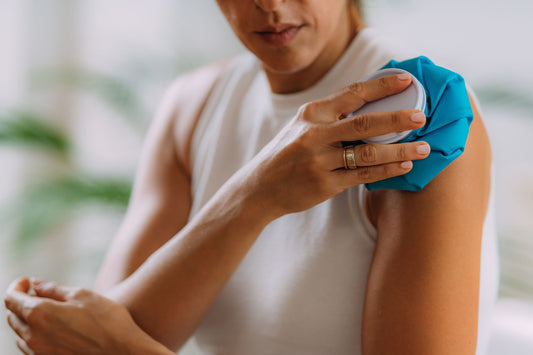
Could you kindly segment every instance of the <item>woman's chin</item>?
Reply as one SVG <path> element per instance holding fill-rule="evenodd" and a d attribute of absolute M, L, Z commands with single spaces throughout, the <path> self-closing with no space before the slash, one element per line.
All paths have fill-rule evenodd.
<path fill-rule="evenodd" d="M 310 60 L 305 60 L 305 58 L 279 56 L 273 59 L 261 60 L 261 61 L 265 70 L 279 75 L 287 74 L 288 75 L 294 74 L 306 69 L 311 65 L 312 61 Z"/>

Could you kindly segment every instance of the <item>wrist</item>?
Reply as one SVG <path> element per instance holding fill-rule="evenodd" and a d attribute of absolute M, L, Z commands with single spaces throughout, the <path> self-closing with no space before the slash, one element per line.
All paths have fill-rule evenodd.
<path fill-rule="evenodd" d="M 262 229 L 271 222 L 284 214 L 279 209 L 268 190 L 262 186 L 258 180 L 251 177 L 255 173 L 242 169 L 238 172 L 224 184 L 208 203 L 204 208 L 209 211 L 207 219 L 212 218 L 218 220 L 221 216 L 224 223 L 229 222 L 235 224 L 245 223 L 248 227 Z"/>
<path fill-rule="evenodd" d="M 252 164 L 252 169 L 242 170 L 233 177 L 232 181 L 228 181 L 231 185 L 235 186 L 234 191 L 240 206 L 239 211 L 244 220 L 255 221 L 264 228 L 266 225 L 288 213 L 284 210 L 276 196 L 269 188 L 270 183 L 265 183 L 263 176 L 267 175 L 263 170 L 261 164 Z"/>

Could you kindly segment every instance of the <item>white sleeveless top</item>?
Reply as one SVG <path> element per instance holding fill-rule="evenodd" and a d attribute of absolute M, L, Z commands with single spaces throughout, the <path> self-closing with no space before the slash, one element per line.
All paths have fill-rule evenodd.
<path fill-rule="evenodd" d="M 269 224 L 259 237 L 218 297 L 194 335 L 197 344 L 203 354 L 253 355 L 258 354 L 294 355 L 361 354 L 361 336 L 362 316 L 366 282 L 375 245 L 376 232 L 367 219 L 362 207 L 362 194 L 365 189 L 361 186 L 346 191 L 304 212 L 287 215 Z M 262 149 L 296 113 L 301 104 L 324 97 L 379 68 L 391 59 L 401 59 L 380 42 L 372 29 L 365 29 L 360 32 L 334 67 L 314 86 L 302 92 L 285 95 L 272 94 L 266 77 L 257 59 L 250 54 L 242 55 L 219 81 L 208 101 L 194 134 L 192 145 L 192 218 L 223 184 L 228 178 Z M 490 312 L 496 292 L 498 279 L 494 218 L 491 211 L 486 218 L 483 245 L 478 354 L 484 354 Z"/>

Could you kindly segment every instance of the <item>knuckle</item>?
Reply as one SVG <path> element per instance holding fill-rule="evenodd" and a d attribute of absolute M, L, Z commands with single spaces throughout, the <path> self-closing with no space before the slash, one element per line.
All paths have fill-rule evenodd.
<path fill-rule="evenodd" d="M 362 114 L 360 115 L 355 117 L 352 122 L 353 128 L 354 131 L 358 133 L 364 133 L 369 131 L 371 125 L 370 120 L 370 118 L 368 114 Z"/>
<path fill-rule="evenodd" d="M 46 316 L 45 315 L 45 310 L 42 308 L 46 308 L 41 305 L 37 305 L 33 307 L 28 307 L 24 308 L 24 318 L 26 319 L 27 323 L 33 327 L 40 327 L 44 326 Z"/>
<path fill-rule="evenodd" d="M 300 107 L 298 116 L 302 119 L 306 121 L 311 121 L 313 117 L 317 114 L 320 108 L 319 107 L 319 103 L 318 103 L 314 101 L 306 103 Z"/>
<path fill-rule="evenodd" d="M 402 116 L 403 116 L 401 112 L 395 111 L 397 112 L 392 112 L 390 116 L 390 123 L 392 128 L 400 129 L 402 122 Z"/>
<path fill-rule="evenodd" d="M 386 179 L 387 178 L 396 176 L 400 173 L 398 169 L 395 165 L 391 164 L 387 165 L 386 164 L 383 168 L 383 173 Z"/>
<path fill-rule="evenodd" d="M 367 100 L 365 99 L 366 93 L 365 95 L 366 87 L 366 83 L 362 82 L 356 82 L 351 84 L 347 87 L 347 92 L 355 102 L 363 100 L 361 101 L 366 104 Z"/>
<path fill-rule="evenodd" d="M 378 84 L 380 88 L 385 89 L 389 89 L 391 87 L 389 78 L 387 77 L 383 77 L 378 79 Z"/>
<path fill-rule="evenodd" d="M 396 148 L 396 160 L 401 161 L 399 160 L 404 160 L 408 159 L 408 153 L 407 148 L 405 144 L 398 144 Z"/>
<path fill-rule="evenodd" d="M 72 290 L 70 295 L 72 299 L 80 300 L 85 298 L 89 295 L 90 291 L 84 288 L 78 287 L 77 287 Z"/>
<path fill-rule="evenodd" d="M 358 96 L 361 96 L 365 89 L 365 85 L 364 82 L 354 82 L 348 86 L 348 90 L 352 93 Z"/>
<path fill-rule="evenodd" d="M 362 93 L 365 90 L 364 85 L 362 81 L 358 81 L 354 83 L 352 83 L 348 86 L 348 90 L 353 93 L 356 94 Z"/>
<path fill-rule="evenodd" d="M 377 147 L 373 144 L 364 144 L 366 145 L 361 145 L 359 149 L 356 149 L 357 154 L 359 159 L 358 160 L 362 163 L 371 164 L 376 162 L 377 160 Z"/>
<path fill-rule="evenodd" d="M 357 172 L 360 180 L 364 181 L 368 181 L 370 180 L 372 175 L 369 167 L 363 167 L 356 169 Z"/>
<path fill-rule="evenodd" d="M 309 107 L 310 103 L 304 103 L 298 110 L 298 117 L 304 117 L 306 114 L 310 109 Z"/>

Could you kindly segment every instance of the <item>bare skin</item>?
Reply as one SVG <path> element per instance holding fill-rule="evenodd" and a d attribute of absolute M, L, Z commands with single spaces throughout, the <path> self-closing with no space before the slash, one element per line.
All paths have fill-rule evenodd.
<path fill-rule="evenodd" d="M 187 223 L 192 201 L 190 186 L 190 144 L 195 126 L 205 102 L 219 75 L 227 67 L 228 63 L 218 63 L 180 77 L 167 92 L 160 105 L 147 136 L 137 171 L 132 195 L 126 216 L 111 246 L 96 282 L 96 289 L 102 291 L 116 284 L 130 275 L 152 254 L 183 228 Z"/>
<path fill-rule="evenodd" d="M 7 320 L 18 336 L 17 345 L 21 352 L 28 355 L 40 354 L 61 355 L 117 354 L 135 354 L 168 355 L 176 354 L 155 341 L 136 324 L 125 307 L 88 290 L 75 287 L 69 287 L 46 281 L 23 278 L 15 281 L 10 285 L 6 294 L 5 303 L 8 309 Z M 31 289 L 36 296 L 28 295 Z"/>
<path fill-rule="evenodd" d="M 390 146 L 380 151 L 377 165 L 364 167 L 365 163 L 359 160 L 361 168 L 354 171 L 336 170 L 343 166 L 340 141 L 351 140 L 358 136 L 372 136 L 388 130 L 393 121 L 404 130 L 408 127 L 419 127 L 421 123 L 412 122 L 410 118 L 414 111 L 402 111 L 395 114 L 379 114 L 372 117 L 338 120 L 342 115 L 353 111 L 359 105 L 382 96 L 383 85 L 388 86 L 389 94 L 404 89 L 411 81 L 390 77 L 387 82 L 369 82 L 366 91 L 353 87 L 339 92 L 324 100 L 306 106 L 290 124 L 248 164 L 234 175 L 191 222 L 152 256 L 135 273 L 105 294 L 127 306 L 136 321 L 150 334 L 171 348 L 176 348 L 183 344 L 197 326 L 222 288 L 265 226 L 273 220 L 286 214 L 305 210 L 331 197 L 358 182 L 381 179 L 385 176 L 398 175 L 410 170 L 411 164 L 404 168 L 398 163 L 385 163 L 398 159 L 397 147 Z M 424 142 L 404 145 L 407 156 L 418 159 L 427 156 L 416 153 L 416 147 Z M 364 119 L 373 121 L 374 126 L 364 124 Z M 154 292 L 158 294 L 157 303 L 153 304 Z M 356 99 L 362 93 L 366 98 Z M 318 136 L 324 141 L 317 144 Z M 294 187 L 288 191 L 287 185 Z"/>
<path fill-rule="evenodd" d="M 370 216 L 378 232 L 377 244 L 367 286 L 363 330 L 363 354 L 475 354 L 478 312 L 479 274 L 482 228 L 487 209 L 490 190 L 491 160 L 490 146 L 486 130 L 472 100 L 474 115 L 464 153 L 444 170 L 421 191 L 415 193 L 396 190 L 384 190 L 371 192 L 367 198 Z M 384 343 L 383 338 L 390 339 Z"/>
<path fill-rule="evenodd" d="M 417 128 L 424 124 L 411 121 L 412 110 L 342 119 L 365 103 L 400 91 L 409 85 L 410 78 L 391 77 L 384 80 L 354 85 L 303 107 L 294 119 L 254 159 L 235 174 L 191 221 L 187 223 L 191 204 L 189 151 L 191 135 L 205 99 L 223 68 L 211 67 L 180 79 L 165 98 L 148 136 L 136 179 L 132 200 L 122 227 L 111 248 L 99 276 L 97 287 L 112 299 L 127 307 L 136 323 L 155 339 L 172 349 L 178 349 L 193 332 L 222 288 L 265 226 L 282 215 L 307 209 L 350 187 L 409 172 L 411 160 L 425 158 L 415 150 L 422 142 L 384 146 L 374 145 L 376 160 L 363 160 L 365 145 L 357 149 L 356 161 L 360 168 L 353 171 L 343 170 L 341 141 L 355 140 L 389 132 Z M 474 354 L 477 331 L 477 309 L 481 231 L 487 205 L 490 177 L 490 149 L 481 119 L 476 111 L 465 153 L 434 179 L 423 191 L 415 193 L 390 191 L 368 194 L 369 214 L 378 231 L 378 240 L 368 282 L 363 323 L 363 354 Z M 354 10 L 342 11 L 348 4 L 342 0 L 327 2 L 331 9 L 323 17 L 320 1 L 270 1 L 220 0 L 220 7 L 242 42 L 261 59 L 273 92 L 293 92 L 310 86 L 326 73 L 362 25 Z M 304 29 L 283 49 L 262 43 L 253 24 L 275 24 L 277 19 Z M 20 302 L 31 309 L 40 309 L 39 298 L 22 299 L 25 289 L 20 288 L 8 292 L 8 307 L 24 326 L 25 317 L 17 312 Z M 29 327 L 38 340 L 53 342 L 55 337 L 42 338 L 35 327 Z M 312 46 L 306 40 L 310 38 L 317 39 Z M 99 299 L 105 305 L 112 301 Z M 99 307 L 95 301 L 90 307 Z"/>
<path fill-rule="evenodd" d="M 388 132 L 420 127 L 425 122 L 414 122 L 411 118 L 416 111 L 406 110 L 393 113 L 381 113 L 342 119 L 346 114 L 355 110 L 366 102 L 401 91 L 410 84 L 411 78 L 390 77 L 351 86 L 326 98 L 303 107 L 292 122 L 248 164 L 236 173 L 219 191 L 197 216 L 147 260 L 135 272 L 105 294 L 111 298 L 126 306 L 137 324 L 155 339 L 173 349 L 179 348 L 193 332 L 224 285 L 264 227 L 271 221 L 285 214 L 305 210 L 352 186 L 406 173 L 412 166 L 410 159 L 421 159 L 428 155 L 416 153 L 416 148 L 425 142 L 409 143 L 398 146 L 375 147 L 378 154 L 376 162 L 370 163 L 361 160 L 364 147 L 356 149 L 356 160 L 360 168 L 352 171 L 340 169 L 343 165 L 340 141 L 355 140 Z M 43 313 L 47 305 L 24 297 L 23 292 L 10 290 L 6 305 L 22 323 L 25 319 L 24 314 L 17 313 L 17 305 L 21 303 L 35 314 Z M 30 327 L 34 346 L 42 346 L 40 340 L 53 342 L 54 338 L 40 336 L 39 330 L 54 328 L 47 324 L 40 327 Z M 132 253 L 130 261 L 137 262 L 144 257 Z M 282 187 L 287 184 L 300 187 L 291 189 L 291 195 Z M 80 333 L 74 328 L 71 333 Z M 309 163 L 301 164 L 302 159 Z M 96 306 L 92 302 L 88 307 Z"/>

